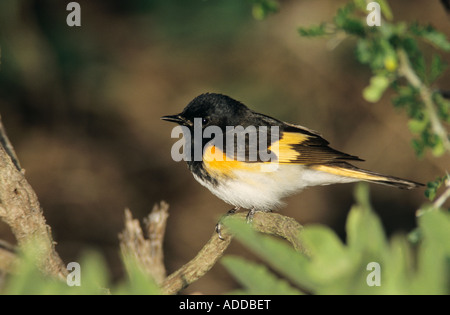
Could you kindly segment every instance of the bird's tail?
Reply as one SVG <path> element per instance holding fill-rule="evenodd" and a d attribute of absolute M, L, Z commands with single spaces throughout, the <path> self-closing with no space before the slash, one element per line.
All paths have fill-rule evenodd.
<path fill-rule="evenodd" d="M 390 186 L 394 186 L 403 189 L 411 189 L 419 187 L 424 186 L 423 184 L 391 176 L 384 175 L 374 172 L 361 169 L 350 164 L 345 162 L 336 163 L 325 165 L 315 165 L 310 167 L 316 170 L 329 173 L 335 175 L 353 178 L 358 180 L 365 181 L 382 184 Z"/>

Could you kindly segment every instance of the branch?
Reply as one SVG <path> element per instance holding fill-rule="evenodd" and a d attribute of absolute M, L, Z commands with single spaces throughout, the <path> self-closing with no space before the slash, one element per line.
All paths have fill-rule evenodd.
<path fill-rule="evenodd" d="M 441 139 L 445 149 L 446 149 L 447 153 L 450 153 L 450 141 L 448 137 L 448 133 L 441 123 L 433 100 L 431 91 L 420 79 L 413 70 L 408 57 L 404 50 L 398 50 L 399 62 L 399 66 L 398 70 L 400 75 L 404 76 L 411 85 L 419 91 L 421 97 L 427 111 L 429 115 L 431 126 L 435 134 Z"/>
<path fill-rule="evenodd" d="M 204 247 L 199 252 L 196 257 L 166 278 L 162 284 L 162 290 L 167 294 L 174 294 L 186 287 L 200 278 L 209 271 L 223 254 L 231 242 L 232 236 L 225 226 L 221 231 L 223 240 L 219 238 L 216 232 L 213 233 L 210 239 Z M 258 231 L 264 233 L 279 236 L 284 238 L 292 244 L 296 250 L 305 252 L 304 248 L 298 238 L 298 233 L 302 230 L 302 226 L 292 218 L 281 215 L 277 213 L 261 212 L 256 212 L 253 218 L 252 223 L 253 228 Z M 246 221 L 246 213 L 237 213 L 232 216 Z"/>
<path fill-rule="evenodd" d="M 222 240 L 215 231 L 213 233 L 209 240 L 195 257 L 176 271 L 166 278 L 162 284 L 162 291 L 167 294 L 174 294 L 185 288 L 206 274 L 215 264 L 230 244 L 233 236 L 228 232 L 226 228 L 221 229 Z"/>
<path fill-rule="evenodd" d="M 145 239 L 143 231 L 138 220 L 133 219 L 129 209 L 125 209 L 125 230 L 119 235 L 121 252 L 124 256 L 133 255 L 148 274 L 150 274 L 155 281 L 160 284 L 166 278 L 166 271 L 164 266 L 163 243 L 167 218 L 168 218 L 168 204 L 162 201 L 159 205 L 155 205 L 148 217 L 144 221 L 148 238 L 149 239 Z"/>
<path fill-rule="evenodd" d="M 4 127 L 0 115 L 0 143 L 3 147 L 11 159 L 15 166 L 18 171 L 22 171 L 22 170 L 21 166 L 14 149 L 8 137 L 7 136 L 6 131 Z"/>
<path fill-rule="evenodd" d="M 11 229 L 20 247 L 32 241 L 36 241 L 39 245 L 39 250 L 42 258 L 39 264 L 39 268 L 47 274 L 62 279 L 66 279 L 67 271 L 61 259 L 55 250 L 50 228 L 46 223 L 37 197 L 34 191 L 25 178 L 20 166 L 0 121 L 0 137 L 2 143 L 5 143 L 6 148 L 1 144 L 0 149 L 0 219 L 4 221 Z"/>

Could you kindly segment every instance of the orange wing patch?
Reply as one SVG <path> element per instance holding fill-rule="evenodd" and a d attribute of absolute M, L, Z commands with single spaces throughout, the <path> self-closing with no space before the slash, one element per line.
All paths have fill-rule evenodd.
<path fill-rule="evenodd" d="M 285 132 L 280 140 L 272 144 L 269 149 L 277 155 L 278 159 L 278 163 L 285 164 L 298 163 L 301 155 L 294 147 L 293 145 L 298 145 L 303 143 L 309 139 L 309 136 L 305 134 L 299 133 Z"/>
<path fill-rule="evenodd" d="M 326 164 L 340 162 L 348 160 L 362 160 L 357 157 L 341 152 L 329 147 L 328 142 L 319 136 L 311 134 L 307 134 L 300 132 L 283 132 L 281 139 L 277 143 L 272 144 L 271 148 L 278 157 L 278 163 L 283 164 L 311 165 Z"/>
<path fill-rule="evenodd" d="M 203 162 L 205 167 L 208 172 L 216 174 L 218 176 L 224 176 L 233 177 L 233 171 L 240 170 L 254 171 L 257 172 L 261 171 L 261 163 L 249 163 L 242 161 L 235 160 L 231 160 L 223 151 L 216 147 L 212 145 L 212 146 L 205 147 L 203 155 Z"/>

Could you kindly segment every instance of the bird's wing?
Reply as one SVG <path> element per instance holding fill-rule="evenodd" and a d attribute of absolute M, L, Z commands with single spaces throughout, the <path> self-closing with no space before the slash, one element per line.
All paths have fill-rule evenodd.
<path fill-rule="evenodd" d="M 286 124 L 282 129 L 279 140 L 271 143 L 270 150 L 273 151 L 278 158 L 278 162 L 284 164 L 297 164 L 306 165 L 329 164 L 351 160 L 356 161 L 363 161 L 356 156 L 351 155 L 335 150 L 327 145 L 330 144 L 317 133 L 313 131 L 298 125 Z"/>
<path fill-rule="evenodd" d="M 251 163 L 256 162 L 275 162 L 283 164 L 293 164 L 308 165 L 327 164 L 353 160 L 354 161 L 363 161 L 359 158 L 336 150 L 328 146 L 329 143 L 316 132 L 301 126 L 275 121 L 280 125 L 274 126 L 273 122 L 267 122 L 267 126 L 248 126 L 246 127 L 238 126 L 226 133 L 224 138 L 219 138 L 214 141 L 208 146 L 210 149 L 214 145 L 219 158 L 225 157 L 229 160 Z M 235 140 L 230 144 L 231 138 Z M 219 139 L 221 143 L 216 142 Z"/>

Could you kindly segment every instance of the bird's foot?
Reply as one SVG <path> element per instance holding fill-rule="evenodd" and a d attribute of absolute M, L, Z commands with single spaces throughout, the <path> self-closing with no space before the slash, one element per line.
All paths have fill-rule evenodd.
<path fill-rule="evenodd" d="M 235 207 L 235 208 L 230 209 L 226 214 L 222 216 L 222 217 L 216 225 L 215 227 L 215 231 L 218 235 L 219 239 L 224 240 L 224 239 L 221 233 L 222 227 L 222 223 L 223 218 L 234 214 L 235 213 L 240 209 L 239 207 Z"/>

